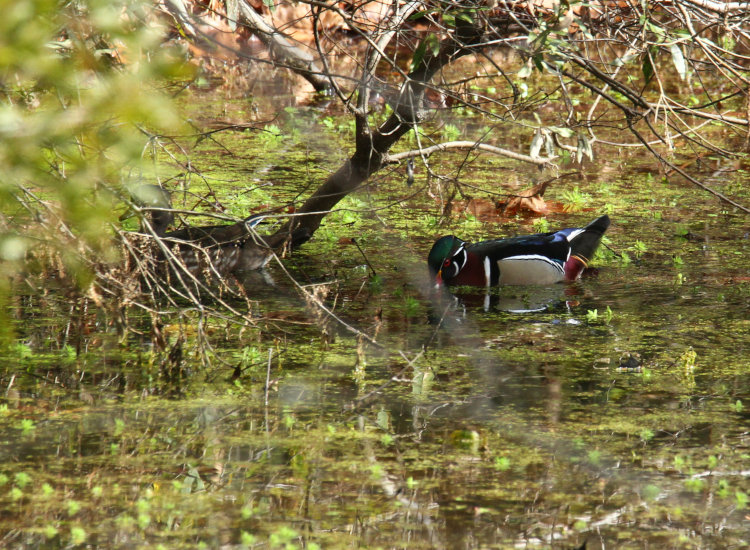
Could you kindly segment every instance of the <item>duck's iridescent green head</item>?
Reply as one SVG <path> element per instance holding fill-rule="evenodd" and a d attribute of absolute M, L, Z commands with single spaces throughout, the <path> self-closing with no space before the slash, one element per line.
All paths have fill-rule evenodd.
<path fill-rule="evenodd" d="M 428 264 L 430 271 L 432 277 L 436 278 L 438 283 L 442 283 L 442 271 L 445 265 L 450 265 L 450 261 L 454 254 L 465 242 L 451 234 L 440 238 L 435 242 L 428 256 Z M 454 272 L 451 276 L 455 276 Z"/>

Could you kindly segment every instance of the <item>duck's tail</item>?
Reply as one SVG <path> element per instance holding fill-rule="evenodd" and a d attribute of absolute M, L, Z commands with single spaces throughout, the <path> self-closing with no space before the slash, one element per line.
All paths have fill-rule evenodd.
<path fill-rule="evenodd" d="M 571 248 L 571 256 L 576 256 L 586 264 L 590 261 L 597 249 L 601 241 L 602 237 L 610 225 L 610 220 L 609 216 L 605 214 L 594 220 L 577 232 L 572 234 L 568 238 Z"/>

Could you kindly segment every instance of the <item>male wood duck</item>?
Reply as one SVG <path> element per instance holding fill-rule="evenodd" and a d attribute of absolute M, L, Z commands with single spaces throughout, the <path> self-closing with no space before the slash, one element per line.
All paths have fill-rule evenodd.
<path fill-rule="evenodd" d="M 143 221 L 141 230 L 161 238 L 171 251 L 182 260 L 188 270 L 193 271 L 210 266 L 221 275 L 236 271 L 258 269 L 266 265 L 271 256 L 270 251 L 254 240 L 252 228 L 263 219 L 263 215 L 256 214 L 230 225 L 190 226 L 174 231 L 166 231 L 174 220 L 170 193 L 158 185 L 141 185 L 131 191 L 133 202 L 149 213 L 150 232 Z"/>
<path fill-rule="evenodd" d="M 432 275 L 438 284 L 479 286 L 508 285 L 547 285 L 563 281 L 574 281 L 580 276 L 597 249 L 603 235 L 611 223 L 608 215 L 603 215 L 582 228 L 572 228 L 546 233 L 502 239 L 489 240 L 476 243 L 468 243 L 452 235 L 442 237 L 435 242 L 428 256 L 428 264 Z"/>

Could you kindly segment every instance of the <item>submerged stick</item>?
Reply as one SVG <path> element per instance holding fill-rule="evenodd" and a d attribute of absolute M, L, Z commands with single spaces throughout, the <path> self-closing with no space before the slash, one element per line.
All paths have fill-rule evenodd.
<path fill-rule="evenodd" d="M 273 348 L 269 348 L 268 360 L 267 367 L 267 374 L 265 388 L 265 406 L 267 407 L 269 403 L 269 399 L 270 377 L 271 367 Z"/>

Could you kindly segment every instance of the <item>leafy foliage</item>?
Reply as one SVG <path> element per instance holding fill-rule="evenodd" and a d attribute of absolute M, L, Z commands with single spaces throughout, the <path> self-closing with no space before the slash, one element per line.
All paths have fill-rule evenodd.
<path fill-rule="evenodd" d="M 0 20 L 0 139 L 4 145 L 0 154 L 0 206 L 3 212 L 0 246 L 6 276 L 12 273 L 29 250 L 49 246 L 59 254 L 63 265 L 84 284 L 89 251 L 106 254 L 111 247 L 106 226 L 115 216 L 112 206 L 117 191 L 132 174 L 137 174 L 144 143 L 144 127 L 174 128 L 178 120 L 170 103 L 156 88 L 160 79 L 179 76 L 178 66 L 169 49 L 162 48 L 163 29 L 146 5 L 132 1 L 114 2 L 96 0 L 63 4 L 49 0 L 18 2 L 3 0 L 0 4 L 3 16 Z"/>

